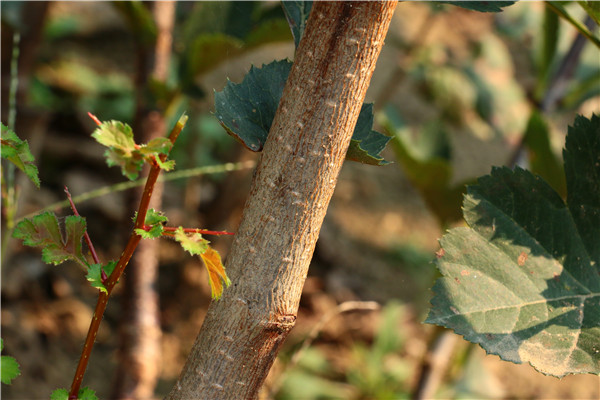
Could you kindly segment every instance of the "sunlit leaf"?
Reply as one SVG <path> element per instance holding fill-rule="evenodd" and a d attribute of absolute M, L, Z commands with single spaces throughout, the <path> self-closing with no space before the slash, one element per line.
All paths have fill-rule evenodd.
<path fill-rule="evenodd" d="M 36 187 L 40 188 L 40 182 L 38 174 L 38 170 L 34 163 L 34 157 L 31 153 L 27 142 L 20 139 L 15 132 L 11 130 L 3 124 L 1 124 L 1 157 L 10 161 L 27 175 L 28 178 L 34 183 Z"/>
<path fill-rule="evenodd" d="M 40 247 L 42 250 L 42 260 L 47 263 L 57 265 L 70 259 L 77 262 L 84 267 L 88 265 L 82 253 L 82 239 L 86 229 L 86 223 L 84 218 L 79 216 L 68 216 L 65 220 L 65 236 L 61 233 L 56 216 L 50 212 L 46 212 L 29 219 L 25 219 L 17 224 L 13 232 L 13 237 L 23 240 L 23 244 L 34 247 Z"/>
<path fill-rule="evenodd" d="M 567 203 L 543 180 L 522 169 L 495 168 L 490 175 L 479 179 L 478 184 L 470 187 L 464 201 L 464 217 L 470 228 L 455 228 L 442 238 L 437 264 L 443 275 L 435 284 L 431 310 L 426 322 L 449 327 L 469 341 L 480 344 L 487 352 L 516 363 L 528 362 L 542 373 L 559 377 L 575 373 L 600 373 L 600 238 L 600 117 L 594 115 L 591 119 L 578 116 L 569 131 L 563 153 L 567 188 Z"/>
<path fill-rule="evenodd" d="M 218 300 L 222 294 L 225 286 L 229 286 L 231 282 L 227 276 L 219 253 L 211 247 L 207 247 L 207 249 L 200 255 L 207 269 L 209 276 L 209 281 L 211 289 L 211 295 L 213 299 Z"/>
<path fill-rule="evenodd" d="M 182 227 L 179 227 L 175 233 L 175 238 L 186 251 L 193 255 L 200 255 L 204 253 L 209 247 L 208 245 L 209 241 L 203 238 L 201 234 L 197 233 L 185 233 Z"/>
<path fill-rule="evenodd" d="M 92 135 L 98 142 L 108 148 L 105 152 L 106 161 L 109 166 L 120 166 L 124 176 L 131 180 L 136 179 L 145 161 L 146 162 L 156 162 L 162 169 L 169 170 L 174 167 L 174 161 L 164 161 L 160 160 L 160 155 L 168 155 L 172 147 L 172 142 L 166 138 L 156 138 L 151 140 L 148 144 L 142 145 L 137 145 L 134 140 L 134 136 L 130 126 L 117 121 L 102 122 Z"/>

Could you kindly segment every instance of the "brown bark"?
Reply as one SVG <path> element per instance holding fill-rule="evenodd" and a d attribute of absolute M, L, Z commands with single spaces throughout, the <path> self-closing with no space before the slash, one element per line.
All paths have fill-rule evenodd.
<path fill-rule="evenodd" d="M 167 399 L 248 399 L 256 397 L 283 342 L 294 325 L 301 293 L 317 238 L 343 162 L 357 118 L 391 19 L 396 2 L 315 2 L 260 161 L 255 174 L 240 226 L 226 262 L 227 269 L 233 283 L 225 292 L 221 300 L 212 303 L 180 377 Z"/>

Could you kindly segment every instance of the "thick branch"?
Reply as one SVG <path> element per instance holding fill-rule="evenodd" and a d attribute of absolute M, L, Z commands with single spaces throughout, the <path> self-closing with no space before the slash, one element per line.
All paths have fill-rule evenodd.
<path fill-rule="evenodd" d="M 167 399 L 245 399 L 256 398 L 282 343 L 294 325 L 301 293 L 317 238 L 343 162 L 396 2 L 315 2 L 257 170 L 243 216 L 227 261 L 227 269 L 233 283 L 220 301 L 213 302 L 179 379 Z"/>

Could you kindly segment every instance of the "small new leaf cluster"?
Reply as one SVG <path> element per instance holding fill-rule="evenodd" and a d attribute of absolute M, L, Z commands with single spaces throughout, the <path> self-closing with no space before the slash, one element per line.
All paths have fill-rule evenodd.
<path fill-rule="evenodd" d="M 27 141 L 21 140 L 16 134 L 16 133 L 3 124 L 1 124 L 1 157 L 7 159 L 24 172 L 35 185 L 38 189 L 40 186 L 40 181 L 38 175 L 38 170 L 34 163 L 34 157 L 29 148 Z"/>
<path fill-rule="evenodd" d="M 143 238 L 146 239 L 154 239 L 162 236 L 164 224 L 168 221 L 168 218 L 161 213 L 153 209 L 149 209 L 146 215 L 144 224 L 147 229 L 135 229 L 135 232 Z M 137 218 L 137 211 L 134 217 L 134 222 Z"/>
<path fill-rule="evenodd" d="M 157 164 L 162 170 L 173 170 L 175 163 L 173 160 L 165 161 L 160 156 L 166 157 L 170 151 L 173 143 L 167 138 L 162 137 L 153 139 L 145 145 L 139 145 L 135 143 L 132 130 L 130 126 L 124 123 L 115 120 L 101 123 L 92 135 L 98 142 L 108 148 L 105 152 L 106 161 L 109 166 L 120 166 L 124 176 L 131 180 L 135 180 L 138 176 L 144 163 Z"/>
<path fill-rule="evenodd" d="M 21 239 L 26 246 L 42 248 L 42 260 L 49 264 L 58 265 L 66 261 L 75 261 L 87 271 L 87 279 L 91 282 L 92 286 L 106 292 L 106 289 L 102 283 L 102 270 L 109 276 L 116 264 L 113 260 L 104 266 L 97 264 L 90 265 L 83 254 L 82 247 L 82 240 L 86 230 L 86 223 L 85 218 L 78 216 L 69 216 L 65 218 L 63 230 L 61 228 L 58 219 L 54 213 L 46 212 L 29 219 L 25 219 L 18 223 L 13 232 L 13 237 Z"/>

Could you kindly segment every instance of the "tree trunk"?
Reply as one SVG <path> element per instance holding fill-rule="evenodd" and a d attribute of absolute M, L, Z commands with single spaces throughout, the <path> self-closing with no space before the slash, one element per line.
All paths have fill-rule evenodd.
<path fill-rule="evenodd" d="M 332 195 L 379 54 L 397 2 L 315 2 L 312 10 L 259 164 L 257 168 L 241 222 L 225 265 L 233 283 L 220 300 L 212 303 L 179 379 L 166 399 L 250 399 L 256 397 L 283 342 L 295 323 L 301 292 L 326 210 Z"/>

